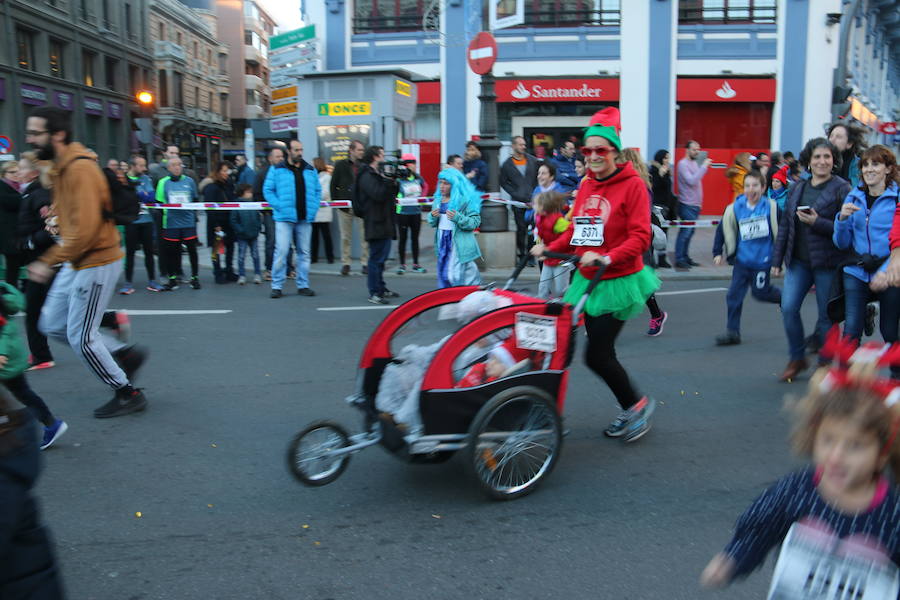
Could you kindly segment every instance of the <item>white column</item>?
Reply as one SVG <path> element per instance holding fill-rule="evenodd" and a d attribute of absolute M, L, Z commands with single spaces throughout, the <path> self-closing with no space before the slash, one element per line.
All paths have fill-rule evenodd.
<path fill-rule="evenodd" d="M 807 40 L 807 52 L 806 83 L 802 116 L 804 141 L 825 135 L 824 125 L 830 121 L 834 70 L 837 66 L 840 42 L 840 24 L 828 25 L 825 18 L 826 13 L 841 13 L 841 0 L 814 0 L 809 3 L 809 14 L 805 25 L 808 29 Z"/>
<path fill-rule="evenodd" d="M 650 86 L 648 74 L 649 60 L 649 3 L 645 1 L 628 1 L 621 4 L 620 71 L 620 107 L 622 131 L 621 136 L 622 142 L 625 146 L 638 147 L 645 156 L 653 150 L 648 149 L 648 121 Z"/>
<path fill-rule="evenodd" d="M 778 90 L 773 107 L 771 131 L 770 144 L 770 149 L 774 151 L 781 150 L 781 117 L 783 109 L 783 100 L 780 91 L 780 83 L 783 77 L 785 56 L 785 36 L 787 31 L 786 22 L 785 0 L 778 0 L 776 7 L 777 38 L 776 45 L 776 64 L 775 77 Z"/>

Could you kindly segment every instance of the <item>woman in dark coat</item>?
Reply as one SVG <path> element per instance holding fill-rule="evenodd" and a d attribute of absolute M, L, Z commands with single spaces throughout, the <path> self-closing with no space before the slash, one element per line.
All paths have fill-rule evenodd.
<path fill-rule="evenodd" d="M 664 219 L 677 219 L 677 197 L 673 192 L 673 188 L 671 172 L 671 156 L 668 150 L 660 149 L 655 154 L 650 166 L 651 191 L 653 205 L 660 208 Z M 657 267 L 662 268 L 672 268 L 668 261 L 666 252 L 659 252 L 657 258 Z M 667 234 L 668 228 L 662 227 L 663 231 Z"/>
<path fill-rule="evenodd" d="M 223 210 L 208 210 L 207 215 L 207 243 L 211 250 L 215 282 L 221 284 L 238 281 L 238 277 L 233 268 L 234 258 L 235 237 L 230 222 L 231 211 Z M 212 203 L 225 203 L 234 201 L 234 192 L 230 172 L 230 166 L 225 162 L 219 162 L 210 177 L 213 181 L 202 188 L 203 202 Z M 225 265 L 220 264 L 220 258 L 217 252 L 217 236 L 222 233 L 225 252 Z"/>
<path fill-rule="evenodd" d="M 21 198 L 19 191 L 18 175 L 19 167 L 15 161 L 0 162 L 0 252 L 4 254 L 5 264 L 5 282 L 18 288 L 19 272 L 22 263 L 21 256 L 15 243 L 15 234 Z"/>

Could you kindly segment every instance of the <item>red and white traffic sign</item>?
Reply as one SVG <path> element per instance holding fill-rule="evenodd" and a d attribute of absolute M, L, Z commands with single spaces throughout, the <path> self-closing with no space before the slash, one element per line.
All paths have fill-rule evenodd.
<path fill-rule="evenodd" d="M 5 136 L 0 136 L 0 154 L 4 154 L 8 153 L 12 151 L 13 146 L 12 142 L 9 137 Z"/>
<path fill-rule="evenodd" d="M 898 127 L 896 122 L 883 122 L 879 127 L 879 132 L 889 135 L 893 135 L 898 133 Z"/>
<path fill-rule="evenodd" d="M 484 75 L 490 72 L 497 59 L 497 46 L 495 38 L 488 32 L 480 32 L 473 38 L 468 47 L 467 52 L 467 60 L 469 65 L 473 72 L 479 75 Z"/>

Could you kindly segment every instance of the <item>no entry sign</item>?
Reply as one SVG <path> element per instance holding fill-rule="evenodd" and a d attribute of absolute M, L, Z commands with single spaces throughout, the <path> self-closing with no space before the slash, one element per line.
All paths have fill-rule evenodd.
<path fill-rule="evenodd" d="M 5 136 L 0 136 L 0 154 L 5 154 L 11 151 L 13 146 L 12 142 L 9 137 Z"/>
<path fill-rule="evenodd" d="M 469 65 L 473 72 L 479 75 L 483 75 L 489 73 L 496 61 L 497 55 L 497 46 L 495 38 L 488 32 L 480 32 L 473 38 L 468 47 L 467 52 L 467 60 Z"/>

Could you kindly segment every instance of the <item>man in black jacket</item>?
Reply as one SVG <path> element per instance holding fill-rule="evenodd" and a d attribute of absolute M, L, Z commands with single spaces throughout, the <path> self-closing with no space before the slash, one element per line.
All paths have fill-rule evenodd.
<path fill-rule="evenodd" d="M 500 171 L 500 187 L 508 193 L 513 201 L 521 202 L 531 206 L 532 194 L 537 183 L 537 178 L 538 163 L 536 158 L 525 153 L 526 146 L 525 139 L 521 136 L 516 136 L 511 140 L 512 148 L 512 154 L 503 164 Z M 517 262 L 528 253 L 527 224 L 525 218 L 526 207 L 512 207 L 516 225 Z"/>
<path fill-rule="evenodd" d="M 390 252 L 391 240 L 396 238 L 395 209 L 399 183 L 382 175 L 378 170 L 379 163 L 384 162 L 384 149 L 379 146 L 371 146 L 365 150 L 353 191 L 354 207 L 363 212 L 365 238 L 369 245 L 369 254 L 367 280 L 370 302 L 374 304 L 389 304 L 387 298 L 398 297 L 398 294 L 387 289 L 383 278 L 384 264 Z"/>
<path fill-rule="evenodd" d="M 351 140 L 348 152 L 348 158 L 338 161 L 335 165 L 330 186 L 331 200 L 336 201 L 343 200 L 348 201 L 352 200 L 353 188 L 365 150 L 364 144 L 357 140 Z M 337 210 L 341 239 L 341 275 L 348 276 L 350 272 L 352 263 L 351 248 L 354 220 L 362 226 L 362 220 L 354 216 L 352 210 L 348 208 L 342 208 Z M 364 238 L 361 242 L 361 259 L 363 275 L 367 273 L 367 264 L 369 257 L 369 246 Z"/>

